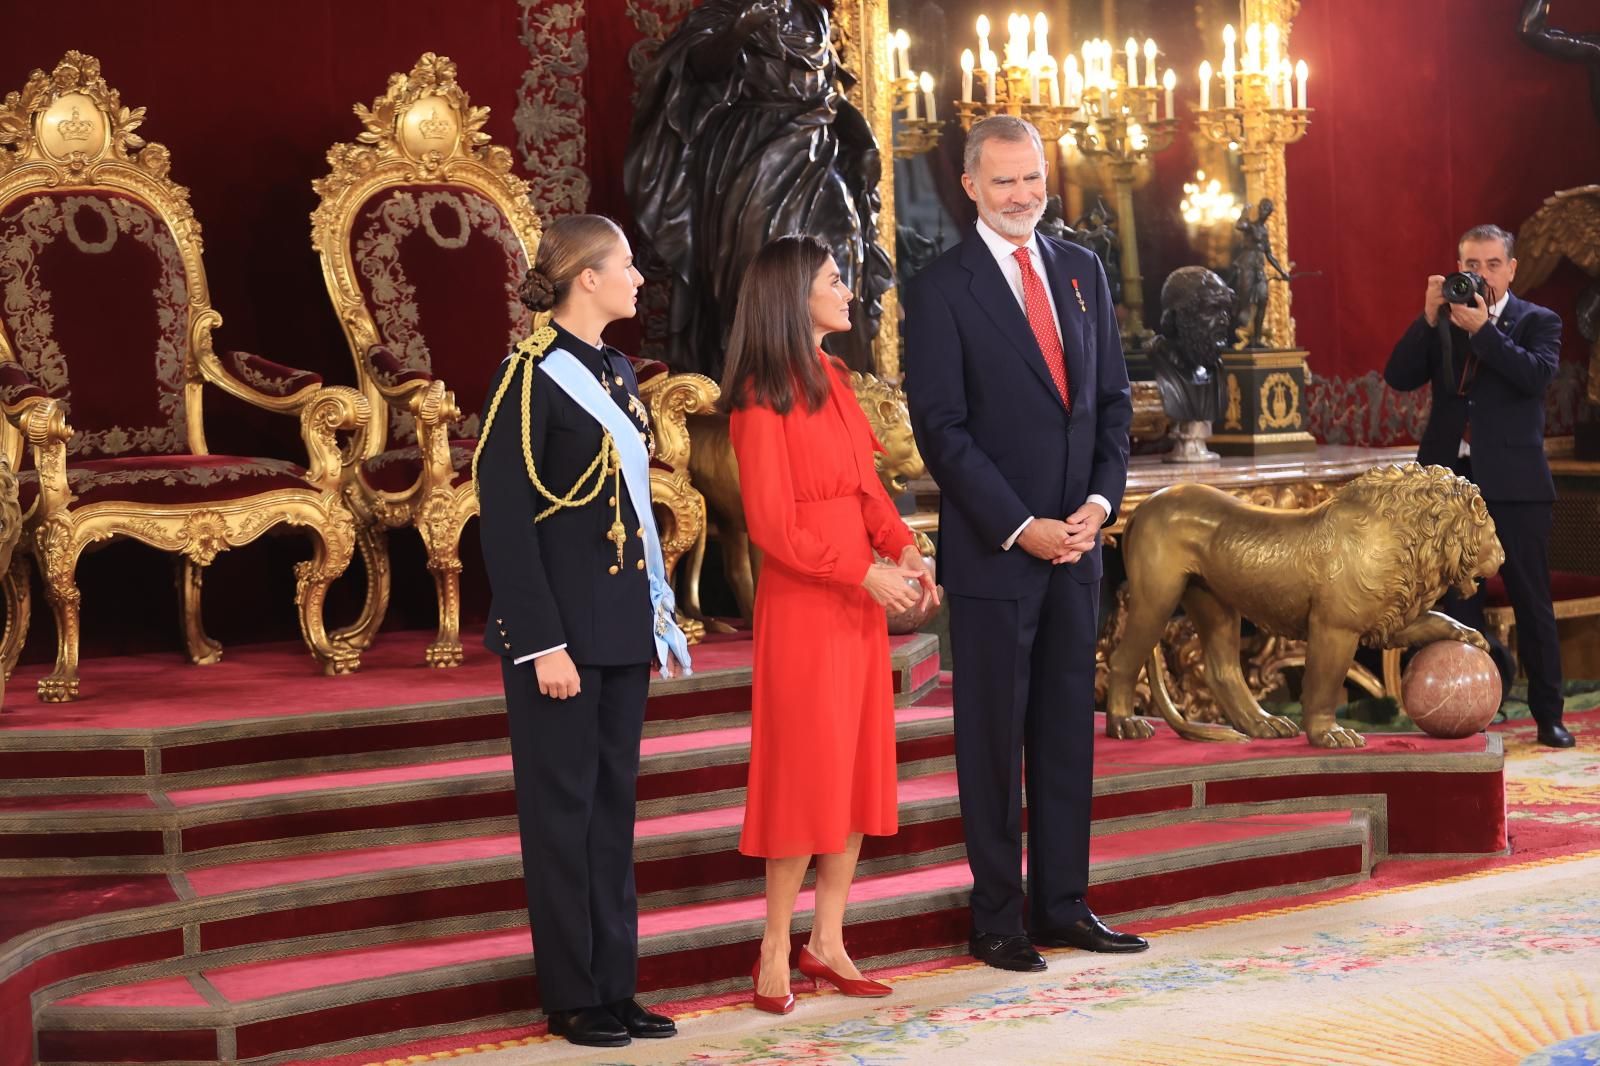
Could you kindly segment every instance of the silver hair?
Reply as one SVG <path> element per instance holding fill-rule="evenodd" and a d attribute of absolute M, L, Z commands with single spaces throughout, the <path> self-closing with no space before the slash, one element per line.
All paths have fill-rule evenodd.
<path fill-rule="evenodd" d="M 1495 240 L 1502 242 L 1507 260 L 1514 258 L 1514 251 L 1515 239 L 1511 233 L 1494 224 L 1483 224 L 1474 227 L 1465 232 L 1458 241 L 1458 256 L 1461 246 L 1470 241 L 1475 242 Z"/>
<path fill-rule="evenodd" d="M 1011 115 L 998 115 L 986 118 L 974 124 L 967 135 L 963 156 L 963 167 L 966 174 L 975 176 L 983 145 L 990 140 L 1014 143 L 1030 141 L 1038 151 L 1042 161 L 1045 157 L 1041 135 L 1036 128 L 1026 120 Z"/>

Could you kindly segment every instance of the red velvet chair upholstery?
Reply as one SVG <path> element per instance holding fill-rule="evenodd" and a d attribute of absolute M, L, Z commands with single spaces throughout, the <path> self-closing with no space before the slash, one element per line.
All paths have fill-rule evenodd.
<path fill-rule="evenodd" d="M 356 143 L 337 144 L 327 153 L 332 172 L 313 184 L 321 200 L 312 216 L 314 245 L 321 256 L 327 287 L 349 341 L 363 392 L 379 413 L 359 438 L 355 461 L 346 470 L 347 496 L 359 517 L 359 542 L 369 577 L 363 615 L 335 636 L 363 649 L 375 638 L 387 609 L 390 579 L 386 531 L 414 525 L 424 542 L 437 593 L 440 627 L 424 658 L 431 667 L 450 667 L 463 660 L 459 626 L 459 542 L 467 521 L 478 512 L 469 465 L 482 419 L 478 412 L 463 418 L 455 397 L 477 405 L 506 354 L 535 327 L 516 292 L 536 248 L 540 229 L 524 182 L 513 174 L 511 154 L 479 132 L 488 110 L 471 106 L 450 59 L 427 53 L 408 73 L 391 75 L 386 93 L 356 112 L 367 127 Z M 687 413 L 714 405 L 717 386 L 699 375 L 668 375 L 661 364 L 640 365 L 642 392 L 654 418 L 658 448 L 652 482 L 669 570 L 704 530 L 704 502 L 689 483 Z"/>
<path fill-rule="evenodd" d="M 7 98 L 0 122 L 12 137 L 0 146 L 0 400 L 4 454 L 15 464 L 30 444 L 34 463 L 18 477 L 27 537 L 6 580 L 9 620 L 0 660 L 9 675 L 26 634 L 29 605 L 25 557 L 39 563 L 57 625 L 56 669 L 38 685 L 42 700 L 68 700 L 78 693 L 79 592 L 74 575 L 79 554 L 107 538 L 128 537 L 178 555 L 186 645 L 195 663 L 215 662 L 222 649 L 203 632 L 199 608 L 202 571 L 218 554 L 284 524 L 302 527 L 313 536 L 314 557 L 298 568 L 297 600 L 304 639 L 327 673 L 355 670 L 359 651 L 329 639 L 321 620 L 325 591 L 353 554 L 355 522 L 341 495 L 338 430 L 359 430 L 370 407 L 356 390 L 323 386 L 319 377 L 246 353 L 214 353 L 210 335 L 222 318 L 210 307 L 198 227 L 185 189 L 170 180 L 168 151 L 135 135 L 144 109 L 129 111 L 100 76 L 98 60 L 73 51 L 49 74 L 36 69 L 22 92 Z M 201 405 L 209 385 L 258 406 L 298 417 L 309 458 L 307 466 L 273 458 L 208 454 Z"/>

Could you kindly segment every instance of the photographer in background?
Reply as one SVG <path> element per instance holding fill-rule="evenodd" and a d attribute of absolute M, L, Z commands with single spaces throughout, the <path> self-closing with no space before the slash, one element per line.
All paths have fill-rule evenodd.
<path fill-rule="evenodd" d="M 1549 586 L 1549 545 L 1555 489 L 1544 451 L 1545 391 L 1558 369 L 1561 323 L 1556 313 L 1516 297 L 1509 290 L 1516 271 L 1513 236 L 1495 225 L 1480 225 L 1464 233 L 1458 244 L 1458 274 L 1428 278 L 1423 311 L 1395 346 L 1383 374 L 1394 389 L 1407 392 L 1433 383 L 1432 407 L 1416 456 L 1420 464 L 1445 466 L 1479 485 L 1507 558 L 1500 572 L 1515 614 L 1518 650 L 1529 680 L 1528 699 L 1542 745 L 1567 748 L 1575 742 L 1562 723 L 1563 701 L 1559 642 Z M 1484 630 L 1483 591 L 1468 599 L 1451 591 L 1438 608 L 1465 624 Z M 1508 655 L 1491 638 L 1503 676 L 1510 677 Z"/>

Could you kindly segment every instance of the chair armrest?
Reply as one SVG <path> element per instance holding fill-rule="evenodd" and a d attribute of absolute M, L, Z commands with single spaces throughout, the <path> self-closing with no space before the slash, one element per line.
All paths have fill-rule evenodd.
<path fill-rule="evenodd" d="M 65 465 L 65 445 L 72 435 L 72 429 L 66 424 L 64 407 L 41 387 L 21 364 L 10 360 L 0 361 L 0 413 L 16 427 L 23 439 L 14 446 L 16 453 L 7 456 L 14 469 L 21 469 L 21 447 L 25 444 L 34 446 L 35 464 L 40 477 L 42 513 L 65 505 L 70 497 L 67 488 Z"/>
<path fill-rule="evenodd" d="M 687 418 L 690 413 L 712 413 L 720 396 L 720 387 L 708 377 L 695 373 L 659 373 L 642 381 L 640 389 L 650 413 L 656 448 L 656 458 L 676 470 L 684 471 L 688 469 L 690 446 Z"/>
<path fill-rule="evenodd" d="M 452 393 L 446 389 L 444 382 L 426 371 L 405 367 L 385 345 L 373 345 L 363 354 L 369 380 L 390 407 L 398 412 L 411 414 L 416 418 L 419 439 L 424 436 L 424 428 L 428 426 L 446 426 L 460 419 L 461 415 Z"/>
<path fill-rule="evenodd" d="M 354 460 L 354 451 L 342 451 L 337 438 L 338 431 L 350 431 L 358 437 L 371 418 L 371 407 L 366 398 L 355 389 L 343 386 L 321 386 L 314 390 L 300 409 L 301 431 L 309 459 L 307 480 L 328 491 L 337 491 L 343 468 Z"/>
<path fill-rule="evenodd" d="M 198 360 L 202 376 L 229 393 L 257 407 L 281 413 L 296 413 L 309 403 L 323 383 L 320 375 L 277 364 L 258 355 L 240 351 L 230 351 L 219 357 L 207 350 Z"/>

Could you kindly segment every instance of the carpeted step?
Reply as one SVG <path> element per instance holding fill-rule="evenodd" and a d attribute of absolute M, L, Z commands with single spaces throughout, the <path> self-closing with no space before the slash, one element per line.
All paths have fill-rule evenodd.
<path fill-rule="evenodd" d="M 389 633 L 365 654 L 361 672 L 326 680 L 305 676 L 303 645 L 277 644 L 232 649 L 224 660 L 172 686 L 174 659 L 160 654 L 97 659 L 84 679 L 84 698 L 67 706 L 15 698 L 0 716 L 0 773 L 10 795 L 141 791 L 193 787 L 342 768 L 354 760 L 367 767 L 450 760 L 505 752 L 506 734 L 500 658 L 470 647 L 464 665 L 450 670 L 419 670 L 414 652 L 428 641 Z M 649 735 L 714 728 L 748 720 L 751 648 L 748 632 L 711 637 L 695 649 L 696 671 L 691 677 L 652 681 L 646 729 Z M 891 674 L 898 704 L 908 704 L 932 688 L 939 674 L 937 637 L 914 634 L 891 638 Z M 11 682 L 14 691 L 26 691 L 44 667 L 21 668 Z"/>
<path fill-rule="evenodd" d="M 67 873 L 78 871 L 82 860 L 95 859 L 100 872 L 149 872 L 186 869 L 265 854 L 395 844 L 510 831 L 515 821 L 514 788 L 509 754 L 435 763 L 354 769 L 158 793 L 152 807 L 134 808 L 0 810 L 0 872 Z M 740 725 L 647 738 L 643 743 L 638 793 L 641 817 L 741 803 L 748 767 L 749 726 Z M 896 712 L 897 754 L 903 776 L 948 768 L 954 756 L 950 706 L 937 690 Z"/>
<path fill-rule="evenodd" d="M 526 1022 L 537 1005 L 525 927 L 440 935 L 437 925 L 415 939 L 331 951 L 312 948 L 285 957 L 228 963 L 201 957 L 185 975 L 156 975 L 75 995 L 43 1008 L 38 1021 L 40 1062 L 55 1063 L 249 1060 L 289 1053 L 333 1053 L 384 1044 L 420 1028 L 479 1028 L 498 1021 Z M 1367 812 L 1344 810 L 1247 814 L 1096 834 L 1090 902 L 1103 916 L 1176 913 L 1260 894 L 1287 895 L 1360 879 L 1371 869 L 1372 842 Z M 739 986 L 744 981 L 760 935 L 764 903 L 754 892 L 737 898 L 647 910 L 641 914 L 641 992 L 676 996 Z M 859 960 L 886 965 L 920 954 L 948 953 L 967 936 L 966 893 L 970 887 L 965 863 L 957 861 L 862 877 L 852 893 L 850 943 Z M 812 900 L 803 892 L 797 928 L 803 930 Z"/>

